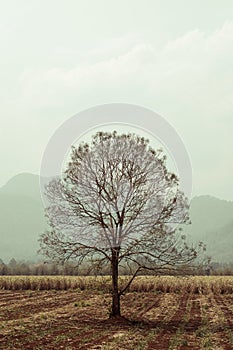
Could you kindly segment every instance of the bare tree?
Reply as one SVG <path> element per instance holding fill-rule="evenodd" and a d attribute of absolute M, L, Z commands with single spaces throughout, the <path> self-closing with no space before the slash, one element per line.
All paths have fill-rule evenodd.
<path fill-rule="evenodd" d="M 61 260 L 76 259 L 78 264 L 87 263 L 93 268 L 102 268 L 107 264 L 111 265 L 112 287 L 112 317 L 120 316 L 120 296 L 125 293 L 136 276 L 146 270 L 166 273 L 172 269 L 188 264 L 197 257 L 197 248 L 188 245 L 183 234 L 175 229 L 178 223 L 186 223 L 188 219 L 188 205 L 185 196 L 179 189 L 179 182 L 177 176 L 167 170 L 165 163 L 165 157 L 161 150 L 155 151 L 149 145 L 149 141 L 133 134 L 119 135 L 114 131 L 113 133 L 99 132 L 94 136 L 90 145 L 84 143 L 72 148 L 71 157 L 66 170 L 60 179 L 53 179 L 46 188 L 46 192 L 49 203 L 46 212 L 51 229 L 40 236 L 41 252 L 54 260 Z M 120 289 L 118 284 L 119 266 L 127 267 L 131 274 L 124 287 Z"/>

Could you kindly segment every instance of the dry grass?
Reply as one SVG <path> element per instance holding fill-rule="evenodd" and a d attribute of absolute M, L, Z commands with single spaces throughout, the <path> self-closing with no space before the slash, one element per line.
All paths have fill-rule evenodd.
<path fill-rule="evenodd" d="M 233 293 L 233 277 L 215 276 L 176 277 L 170 276 L 139 276 L 134 281 L 130 287 L 129 292 L 145 292 L 168 293 L 181 293 L 204 294 L 214 293 L 215 294 L 229 294 Z M 0 289 L 5 290 L 88 290 L 104 292 L 110 292 L 111 288 L 111 279 L 109 276 L 99 277 L 93 277 L 89 276 L 85 277 L 61 276 L 0 276 Z M 119 282 L 122 287 L 125 284 L 129 277 L 121 276 Z"/>

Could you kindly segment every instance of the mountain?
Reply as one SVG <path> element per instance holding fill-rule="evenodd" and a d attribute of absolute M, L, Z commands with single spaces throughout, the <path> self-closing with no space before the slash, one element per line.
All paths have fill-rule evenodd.
<path fill-rule="evenodd" d="M 0 258 L 6 262 L 13 257 L 16 259 L 29 259 L 38 260 L 37 251 L 39 247 L 38 240 L 39 234 L 45 230 L 45 226 L 44 209 L 40 195 L 39 180 L 39 176 L 30 174 L 19 174 L 8 181 L 0 190 Z"/>
<path fill-rule="evenodd" d="M 16 259 L 39 259 L 36 253 L 39 247 L 38 240 L 40 233 L 44 232 L 46 225 L 44 215 L 44 207 L 42 202 L 40 193 L 39 176 L 27 173 L 22 173 L 10 179 L 0 190 L 0 258 L 7 261 L 13 257 Z M 205 195 L 192 198 L 190 209 L 190 217 L 192 224 L 184 227 L 184 231 L 190 240 L 195 241 L 204 241 L 207 245 L 207 251 L 208 255 L 212 256 L 213 261 L 222 262 L 233 262 L 233 202 L 219 199 L 214 197 Z"/>
<path fill-rule="evenodd" d="M 196 197 L 193 198 L 190 205 L 190 213 L 191 225 L 186 226 L 184 230 L 187 234 L 189 238 L 195 241 L 202 241 L 207 244 L 207 254 L 211 256 L 213 261 L 220 262 L 233 262 L 233 202 L 219 199 L 214 197 L 205 195 Z"/>
<path fill-rule="evenodd" d="M 41 201 L 40 188 L 40 179 L 38 175 L 36 175 L 28 173 L 22 173 L 15 176 L 8 181 L 4 186 L 0 188 L 0 197 L 2 193 L 3 194 L 12 195 L 26 196 L 37 201 Z"/>

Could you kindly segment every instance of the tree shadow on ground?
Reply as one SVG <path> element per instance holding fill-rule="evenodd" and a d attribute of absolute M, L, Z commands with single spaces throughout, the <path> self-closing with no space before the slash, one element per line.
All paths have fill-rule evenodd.
<path fill-rule="evenodd" d="M 97 330 L 109 328 L 115 327 L 113 328 L 117 329 L 125 329 L 134 328 L 147 330 L 149 331 L 155 329 L 159 329 L 170 332 L 176 331 L 179 327 L 183 327 L 184 331 L 195 332 L 202 325 L 201 320 L 193 321 L 190 323 L 185 324 L 178 320 L 169 320 L 167 321 L 163 320 L 159 320 L 155 321 L 144 319 L 130 319 L 123 317 L 115 317 L 117 318 L 99 319 L 82 320 L 82 324 L 85 325 L 90 326 L 94 329 L 99 329 Z M 215 328 L 215 331 L 218 331 L 218 329 Z M 221 331 L 220 326 L 219 331 Z"/>

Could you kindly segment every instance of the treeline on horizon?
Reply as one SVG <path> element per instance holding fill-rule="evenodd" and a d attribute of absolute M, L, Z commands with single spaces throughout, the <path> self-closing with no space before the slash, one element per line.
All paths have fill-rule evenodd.
<path fill-rule="evenodd" d="M 0 276 L 14 276 L 19 275 L 30 276 L 66 276 L 105 275 L 110 275 L 111 273 L 110 268 L 106 268 L 98 271 L 93 269 L 88 268 L 84 266 L 80 268 L 76 266 L 75 262 L 67 262 L 61 265 L 56 263 L 38 262 L 22 261 L 18 261 L 13 258 L 8 262 L 10 263 L 6 263 L 0 258 Z M 191 275 L 208 275 L 233 276 L 233 262 L 231 263 L 212 263 L 208 269 L 204 268 L 194 272 L 190 271 L 188 274 Z M 130 271 L 124 268 L 120 271 L 120 275 L 130 275 Z M 166 275 L 176 275 L 173 273 L 166 273 Z M 184 268 L 184 274 L 187 274 L 187 272 Z M 151 273 L 147 273 L 148 276 Z M 157 275 L 154 272 L 153 275 Z"/>

